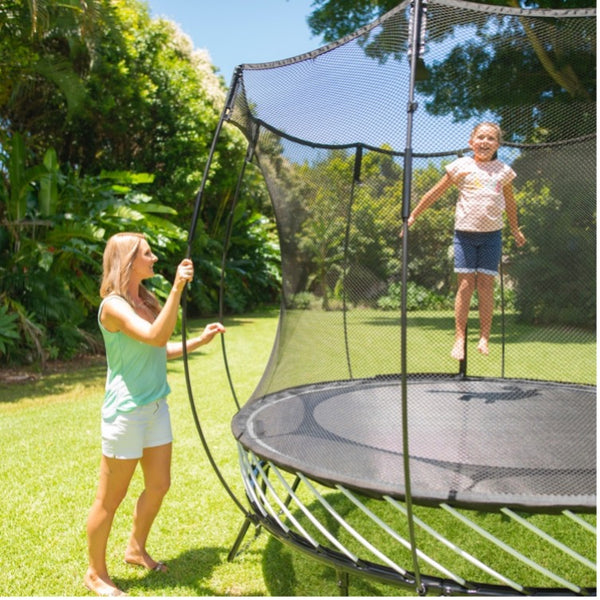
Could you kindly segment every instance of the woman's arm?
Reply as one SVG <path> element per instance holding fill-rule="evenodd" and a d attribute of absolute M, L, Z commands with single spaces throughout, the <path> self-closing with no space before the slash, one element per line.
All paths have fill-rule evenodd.
<path fill-rule="evenodd" d="M 517 246 L 523 246 L 526 242 L 526 238 L 519 229 L 516 203 L 514 197 L 513 187 L 511 182 L 503 187 L 503 192 L 505 200 L 505 208 L 509 225 Z"/>
<path fill-rule="evenodd" d="M 225 327 L 220 323 L 212 323 L 207 325 L 201 335 L 186 340 L 186 349 L 188 353 L 194 351 L 199 347 L 209 343 L 218 333 L 225 333 Z M 181 357 L 183 354 L 183 342 L 169 342 L 167 345 L 167 359 L 173 359 Z"/>
<path fill-rule="evenodd" d="M 172 334 L 177 320 L 180 298 L 186 282 L 193 278 L 193 263 L 188 259 L 184 259 L 178 267 L 173 286 L 161 311 L 152 323 L 139 316 L 127 302 L 105 302 L 100 318 L 104 327 L 110 331 L 120 331 L 132 338 L 149 345 L 161 347 L 166 345 Z"/>

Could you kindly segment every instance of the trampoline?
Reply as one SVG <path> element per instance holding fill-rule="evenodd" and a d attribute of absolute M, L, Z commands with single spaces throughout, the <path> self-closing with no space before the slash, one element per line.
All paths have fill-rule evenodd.
<path fill-rule="evenodd" d="M 417 593 L 481 595 L 596 595 L 596 345 L 595 330 L 596 226 L 595 9 L 529 10 L 475 4 L 461 0 L 407 0 L 366 26 L 336 42 L 300 56 L 265 64 L 242 64 L 236 70 L 206 166 L 191 225 L 188 250 L 191 254 L 222 126 L 232 124 L 242 132 L 249 144 L 231 203 L 221 270 L 220 319 L 227 309 L 228 277 L 245 261 L 244 249 L 230 247 L 238 200 L 245 192 L 246 170 L 260 171 L 270 195 L 281 256 L 281 310 L 270 358 L 250 399 L 239 404 L 223 338 L 224 361 L 236 407 L 230 424 L 239 461 L 244 501 L 222 474 L 206 440 L 194 400 L 194 382 L 184 355 L 191 406 L 204 447 L 224 487 L 243 514 L 243 524 L 229 556 L 234 560 L 251 525 L 298 551 L 335 569 L 341 593 L 349 593 L 349 574 L 369 578 Z M 408 231 L 409 206 L 438 179 L 446 163 L 465 154 L 470 130 L 481 120 L 499 121 L 506 135 L 498 157 L 516 170 L 515 194 L 527 245 L 516 249 L 505 235 L 489 357 L 473 353 L 477 336 L 467 327 L 464 359 L 458 363 L 449 356 L 454 337 L 452 235 L 455 198 L 449 193 Z M 557 75 L 567 64 L 570 77 Z"/>
<path fill-rule="evenodd" d="M 408 423 L 413 501 L 425 504 L 451 502 L 456 506 L 484 509 L 504 506 L 530 510 L 594 510 L 596 487 L 595 469 L 596 401 L 594 388 L 523 380 L 424 377 L 409 380 L 410 391 L 419 399 L 409 405 Z M 290 389 L 267 396 L 243 408 L 233 419 L 233 434 L 244 447 L 292 472 L 301 471 L 308 477 L 331 486 L 336 483 L 372 495 L 405 499 L 402 438 L 401 380 L 389 377 L 384 380 L 356 380 L 318 384 Z"/>

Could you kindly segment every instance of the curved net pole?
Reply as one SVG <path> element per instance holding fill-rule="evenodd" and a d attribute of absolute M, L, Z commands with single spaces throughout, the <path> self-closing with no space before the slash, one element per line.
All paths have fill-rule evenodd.
<path fill-rule="evenodd" d="M 236 68 L 233 76 L 228 95 L 214 134 L 200 187 L 197 195 L 188 238 L 187 257 L 190 258 L 192 244 L 195 237 L 197 223 L 200 213 L 204 206 L 204 192 L 208 179 L 210 168 L 222 127 L 224 123 L 229 117 L 233 109 L 233 105 L 234 99 L 237 93 L 237 88 L 241 81 L 242 69 L 241 65 Z"/>
<path fill-rule="evenodd" d="M 253 138 L 248 144 L 246 156 L 239 174 L 233 199 L 228 219 L 222 256 L 219 297 L 219 321 L 223 321 L 224 313 L 225 279 L 227 252 L 229 247 L 233 225 L 235 211 L 239 197 L 244 176 L 247 164 L 251 162 L 258 137 L 259 127 L 256 127 L 253 133 Z M 224 359 L 224 363 L 231 392 L 238 411 L 240 410 L 240 405 L 235 390 L 228 363 L 224 336 L 221 336 L 221 343 Z"/>
<path fill-rule="evenodd" d="M 187 324 L 187 300 L 185 292 L 182 296 L 182 342 L 184 371 L 187 391 L 193 417 L 203 448 L 214 471 L 227 493 L 246 518 L 250 519 L 251 515 L 234 493 L 229 486 L 216 463 L 208 445 L 196 408 L 191 384 L 189 364 L 187 349 L 187 338 L 186 334 Z M 241 68 L 237 67 L 234 74 L 227 99 L 214 135 L 199 191 L 197 195 L 189 234 L 186 258 L 190 257 L 198 219 L 204 203 L 204 191 L 208 178 L 210 168 L 215 151 L 217 142 L 224 122 L 232 110 L 232 104 L 241 75 Z"/>
<path fill-rule="evenodd" d="M 411 8 L 411 28 L 409 32 L 409 43 L 412 48 L 410 70 L 409 93 L 407 111 L 406 145 L 404 159 L 402 209 L 402 248 L 401 327 L 401 382 L 403 459 L 405 494 L 408 526 L 416 588 L 419 594 L 424 594 L 418 562 L 418 555 L 412 504 L 408 431 L 407 362 L 407 277 L 408 235 L 408 220 L 410 212 L 410 202 L 412 183 L 412 141 L 413 115 L 417 108 L 415 100 L 415 86 L 417 66 L 420 57 L 421 31 L 424 9 L 423 0 L 413 0 Z"/>

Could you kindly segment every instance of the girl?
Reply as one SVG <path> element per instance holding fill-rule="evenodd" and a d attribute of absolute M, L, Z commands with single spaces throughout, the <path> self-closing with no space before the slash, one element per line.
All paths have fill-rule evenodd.
<path fill-rule="evenodd" d="M 453 185 L 458 186 L 459 194 L 455 215 L 454 251 L 455 269 L 458 279 L 458 288 L 455 303 L 455 339 L 450 355 L 457 360 L 463 360 L 466 328 L 472 294 L 477 288 L 480 325 L 480 338 L 476 349 L 486 356 L 489 352 L 489 342 L 493 312 L 494 279 L 498 272 L 502 249 L 503 212 L 506 211 L 509 225 L 518 247 L 522 246 L 526 241 L 519 228 L 512 183 L 516 175 L 511 168 L 497 159 L 497 151 L 502 142 L 501 131 L 497 124 L 485 122 L 475 126 L 470 136 L 469 145 L 473 152 L 473 157 L 462 157 L 446 166 L 446 174 L 422 198 L 408 218 L 408 226 L 412 225 L 417 217 L 437 200 Z"/>
<path fill-rule="evenodd" d="M 85 587 L 100 596 L 127 595 L 113 583 L 107 571 L 106 552 L 108 538 L 115 513 L 124 497 L 138 461 L 142 468 L 145 488 L 137 502 L 133 517 L 133 528 L 125 554 L 125 561 L 152 570 L 166 572 L 167 566 L 153 559 L 146 550 L 146 543 L 151 527 L 170 484 L 170 473 L 172 438 L 169 413 L 166 397 L 170 391 L 166 375 L 166 360 L 183 355 L 182 342 L 168 342 L 175 327 L 181 295 L 186 283 L 192 280 L 194 272 L 192 262 L 185 258 L 178 266 L 173 286 L 164 306 L 142 285 L 143 280 L 153 277 L 157 259 L 143 235 L 134 233 L 119 233 L 109 239 L 103 256 L 103 276 L 100 293 L 103 299 L 99 309 L 99 323 L 105 342 L 108 372 L 102 415 L 102 454 L 98 490 L 87 521 L 89 565 L 84 578 Z M 206 326 L 201 336 L 187 340 L 187 351 L 191 351 L 211 341 L 215 335 L 226 331 L 219 322 Z"/>

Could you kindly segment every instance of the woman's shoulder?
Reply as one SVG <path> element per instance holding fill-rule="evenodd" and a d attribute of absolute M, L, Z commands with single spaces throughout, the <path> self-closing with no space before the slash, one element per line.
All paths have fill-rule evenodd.
<path fill-rule="evenodd" d="M 129 319 L 133 308 L 129 301 L 121 295 L 115 293 L 111 293 L 104 298 L 101 303 L 98 310 L 98 321 L 103 328 L 110 333 L 116 333 L 121 329 L 121 325 L 125 320 Z"/>
<path fill-rule="evenodd" d="M 112 292 L 103 298 L 100 304 L 100 308 L 101 308 L 108 303 L 112 303 L 115 301 L 120 303 L 124 303 L 131 306 L 128 300 L 124 297 L 116 293 Z"/>
<path fill-rule="evenodd" d="M 119 312 L 121 308 L 127 307 L 132 308 L 131 305 L 127 299 L 120 295 L 115 293 L 111 293 L 103 298 L 98 309 L 98 317 L 101 322 L 107 314 L 115 314 Z"/>

